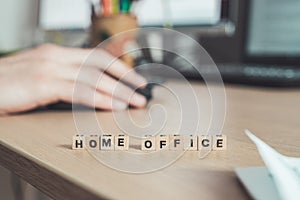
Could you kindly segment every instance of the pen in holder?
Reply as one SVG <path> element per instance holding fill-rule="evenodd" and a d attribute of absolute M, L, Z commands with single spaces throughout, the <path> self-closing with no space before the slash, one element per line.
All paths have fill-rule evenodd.
<path fill-rule="evenodd" d="M 94 13 L 92 16 L 91 43 L 92 47 L 95 47 L 103 41 L 114 35 L 130 30 L 138 28 L 137 18 L 133 15 L 128 13 L 119 13 L 121 14 L 108 15 L 104 15 L 98 16 Z M 133 31 L 128 34 L 122 34 L 118 37 L 111 39 L 104 47 L 107 51 L 114 55 L 118 55 L 122 54 L 126 48 L 126 46 L 135 41 L 136 37 L 136 31 Z M 120 57 L 126 64 L 132 67 L 134 66 L 134 58 L 128 54 L 124 55 Z"/>

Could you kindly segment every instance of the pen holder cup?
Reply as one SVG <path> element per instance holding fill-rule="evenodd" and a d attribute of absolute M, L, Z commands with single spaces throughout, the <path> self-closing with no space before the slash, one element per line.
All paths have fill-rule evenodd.
<path fill-rule="evenodd" d="M 118 37 L 111 38 L 110 37 L 123 32 L 138 28 L 138 25 L 136 16 L 128 14 L 118 14 L 120 15 L 104 16 L 92 16 L 91 42 L 91 47 L 96 47 L 103 41 L 110 38 L 104 45 L 100 47 L 103 48 L 113 55 L 118 55 L 123 54 L 124 50 L 126 49 L 126 45 L 130 44 L 132 42 L 136 40 L 137 31 L 133 31 L 122 34 Z M 130 55 L 126 54 L 120 57 L 125 63 L 132 67 L 134 66 L 134 59 Z"/>

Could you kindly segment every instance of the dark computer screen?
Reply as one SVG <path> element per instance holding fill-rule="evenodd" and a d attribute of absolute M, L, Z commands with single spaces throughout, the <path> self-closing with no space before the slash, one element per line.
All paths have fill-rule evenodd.
<path fill-rule="evenodd" d="M 246 53 L 250 56 L 271 57 L 300 57 L 300 0 L 251 0 L 249 7 Z"/>

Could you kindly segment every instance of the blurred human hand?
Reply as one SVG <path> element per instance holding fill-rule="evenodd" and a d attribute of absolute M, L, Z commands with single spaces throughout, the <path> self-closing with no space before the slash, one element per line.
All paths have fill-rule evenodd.
<path fill-rule="evenodd" d="M 72 102 L 73 90 L 76 82 L 76 91 L 81 93 L 73 99 L 73 103 L 78 103 L 97 108 L 108 110 L 115 110 L 126 109 L 128 105 L 140 108 L 146 105 L 146 99 L 141 95 L 135 92 L 127 86 L 117 80 L 121 79 L 135 87 L 142 87 L 146 85 L 146 80 L 131 69 L 120 60 L 114 61 L 108 69 L 106 65 L 108 60 L 114 60 L 113 56 L 101 49 L 96 49 L 91 59 L 84 63 L 84 70 L 79 71 L 82 64 L 90 53 L 92 49 L 67 48 L 49 44 L 45 44 L 30 50 L 25 51 L 18 54 L 0 59 L 0 114 L 6 114 L 20 112 L 59 101 Z M 91 95 L 95 99 L 90 99 Z M 77 75 L 80 71 L 80 76 Z"/>

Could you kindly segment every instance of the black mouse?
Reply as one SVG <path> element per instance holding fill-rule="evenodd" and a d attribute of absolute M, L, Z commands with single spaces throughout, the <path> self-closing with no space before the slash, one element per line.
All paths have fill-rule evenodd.
<path fill-rule="evenodd" d="M 149 83 L 143 88 L 139 88 L 135 89 L 135 92 L 144 96 L 147 100 L 147 101 L 151 100 L 152 96 L 152 91 L 153 87 L 157 84 L 153 83 Z"/>

